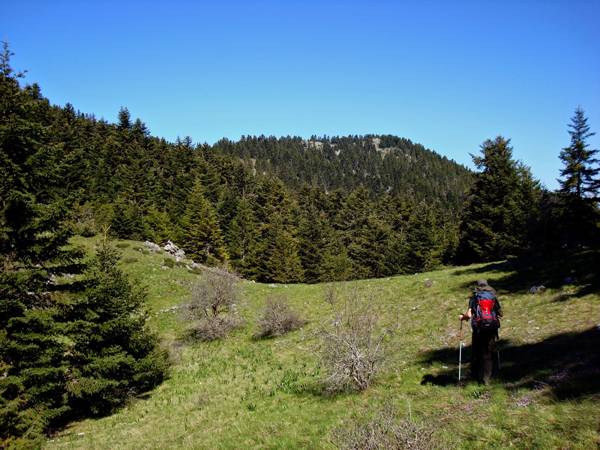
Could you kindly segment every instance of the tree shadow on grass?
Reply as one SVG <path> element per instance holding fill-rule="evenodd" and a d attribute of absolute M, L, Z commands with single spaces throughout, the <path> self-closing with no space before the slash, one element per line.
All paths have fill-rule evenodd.
<path fill-rule="evenodd" d="M 508 340 L 499 341 L 501 369 L 497 377 L 509 391 L 524 388 L 536 389 L 547 388 L 549 393 L 558 400 L 563 400 L 600 396 L 600 328 L 594 327 L 582 332 L 557 334 L 534 344 L 515 345 Z M 435 374 L 426 374 L 420 384 L 432 384 L 442 386 L 455 385 L 457 381 L 457 364 L 458 352 L 456 348 L 445 347 L 423 353 L 420 360 L 422 364 L 442 363 L 450 368 Z M 463 361 L 470 359 L 470 347 L 463 349 Z"/>
<path fill-rule="evenodd" d="M 600 273 L 597 269 L 600 265 L 600 252 L 588 250 L 574 254 L 566 255 L 559 257 L 544 259 L 498 262 L 490 263 L 479 267 L 460 269 L 454 272 L 455 276 L 468 275 L 473 275 L 473 281 L 464 283 L 462 287 L 466 288 L 473 287 L 476 278 L 480 278 L 484 274 L 489 277 L 488 282 L 501 293 L 528 292 L 531 287 L 542 285 L 548 288 L 558 288 L 567 284 L 575 285 L 573 291 L 562 295 L 557 301 L 565 301 L 570 299 L 582 297 L 591 293 L 600 292 Z"/>

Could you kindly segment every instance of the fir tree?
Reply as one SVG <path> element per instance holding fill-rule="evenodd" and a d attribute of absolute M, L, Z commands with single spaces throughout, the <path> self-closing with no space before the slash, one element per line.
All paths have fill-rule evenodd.
<path fill-rule="evenodd" d="M 473 161 L 480 171 L 470 192 L 461 225 L 461 238 L 459 248 L 459 258 L 465 262 L 478 261 L 493 261 L 522 253 L 528 247 L 527 236 L 527 227 L 530 216 L 536 213 L 529 200 L 535 196 L 533 190 L 537 189 L 527 169 L 512 159 L 512 149 L 508 141 L 499 135 L 495 140 L 486 140 L 481 147 L 482 156 L 473 156 Z"/>
<path fill-rule="evenodd" d="M 323 255 L 327 241 L 331 236 L 332 230 L 322 212 L 317 210 L 316 206 L 309 205 L 302 211 L 300 223 L 298 229 L 299 245 L 299 254 L 304 272 L 306 282 L 313 283 L 319 281 L 322 275 Z"/>
<path fill-rule="evenodd" d="M 600 212 L 598 208 L 600 185 L 600 168 L 598 159 L 594 158 L 598 151 L 589 147 L 587 140 L 596 134 L 591 131 L 582 108 L 577 108 L 569 126 L 570 130 L 571 144 L 560 152 L 560 158 L 564 164 L 559 181 L 562 200 L 561 222 L 563 230 L 563 244 L 568 248 L 575 248 L 582 245 L 595 245 L 600 244 L 598 229 L 598 223 L 600 219 Z"/>
<path fill-rule="evenodd" d="M 84 295 L 64 307 L 65 333 L 69 338 L 68 357 L 70 365 L 67 387 L 68 402 L 74 411 L 96 415 L 110 412 L 125 401 L 132 394 L 150 389 L 161 382 L 166 372 L 167 362 L 166 354 L 158 348 L 156 337 L 149 332 L 146 326 L 147 316 L 143 308 L 146 296 L 143 290 L 131 283 L 118 267 L 119 255 L 104 240 L 85 275 L 86 289 Z"/>
<path fill-rule="evenodd" d="M 420 202 L 413 210 L 406 228 L 406 238 L 404 242 L 403 262 L 402 266 L 404 272 L 418 272 L 431 270 L 441 263 L 442 252 L 445 248 L 440 226 L 432 207 L 424 202 Z"/>
<path fill-rule="evenodd" d="M 254 279 L 262 281 L 300 281 L 303 275 L 298 253 L 297 231 L 295 224 L 295 204 L 282 182 L 275 178 L 268 177 L 260 180 L 257 191 L 255 216 L 257 220 L 257 239 L 248 257 L 251 268 L 251 275 Z M 290 263 L 290 267 L 281 267 L 281 265 Z M 288 249 L 284 248 L 285 245 L 291 245 Z"/>
<path fill-rule="evenodd" d="M 113 236 L 123 239 L 133 239 L 138 240 L 142 238 L 144 233 L 144 226 L 142 214 L 140 208 L 135 204 L 123 197 L 120 197 L 113 205 L 113 215 L 110 230 Z"/>
<path fill-rule="evenodd" d="M 597 199 L 600 186 L 600 167 L 598 167 L 598 160 L 593 156 L 599 151 L 590 148 L 587 140 L 596 134 L 591 131 L 582 108 L 578 107 L 575 111 L 575 115 L 571 119 L 569 134 L 571 138 L 571 142 L 570 146 L 563 149 L 560 154 L 560 158 L 565 167 L 561 171 L 560 187 L 563 194 L 575 196 L 577 200 L 581 200 L 585 198 Z"/>
<path fill-rule="evenodd" d="M 158 243 L 163 243 L 170 239 L 174 228 L 167 213 L 158 209 L 155 205 L 151 205 L 148 209 L 143 217 L 144 238 L 149 239 L 153 242 Z"/>
<path fill-rule="evenodd" d="M 337 239 L 333 236 L 326 241 L 326 245 L 322 252 L 321 263 L 319 267 L 319 281 L 323 282 L 336 281 L 343 281 L 352 279 L 353 273 L 353 263 L 349 256 L 345 247 L 341 245 Z"/>
<path fill-rule="evenodd" d="M 268 226 L 266 255 L 266 270 L 269 280 L 280 283 L 288 283 L 299 282 L 303 280 L 304 275 L 298 251 L 298 243 L 293 233 L 293 228 L 286 225 L 282 214 L 275 213 L 271 218 Z"/>
<path fill-rule="evenodd" d="M 253 275 L 251 254 L 252 255 L 254 248 L 257 244 L 258 226 L 253 209 L 253 205 L 249 198 L 243 196 L 238 202 L 235 215 L 230 223 L 227 235 L 227 240 L 229 252 L 233 266 L 244 276 L 249 276 Z"/>
<path fill-rule="evenodd" d="M 204 195 L 204 189 L 199 179 L 196 181 L 188 198 L 186 211 L 183 220 L 183 246 L 186 252 L 195 260 L 202 263 L 214 264 L 227 260 L 228 256 L 225 249 L 216 211 L 213 206 Z"/>
<path fill-rule="evenodd" d="M 11 54 L 6 44 L 0 58 L 0 167 L 2 175 L 0 185 L 0 364 L 2 375 L 0 379 L 0 447 L 19 444 L 36 438 L 41 431 L 60 422 L 69 411 L 63 396 L 67 372 L 62 356 L 65 350 L 56 319 L 56 291 L 60 288 L 69 289 L 68 283 L 55 287 L 54 277 L 61 273 L 76 273 L 80 268 L 81 251 L 66 248 L 71 232 L 66 222 L 69 199 L 60 198 L 61 173 L 57 170 L 59 150 L 46 133 L 47 129 L 40 120 L 48 111 L 48 104 L 41 96 L 37 87 L 20 89 L 18 82 L 19 74 L 12 71 L 9 62 Z"/>
<path fill-rule="evenodd" d="M 118 114 L 118 126 L 119 130 L 127 130 L 131 129 L 132 126 L 131 122 L 131 118 L 129 110 L 125 107 L 121 107 Z"/>

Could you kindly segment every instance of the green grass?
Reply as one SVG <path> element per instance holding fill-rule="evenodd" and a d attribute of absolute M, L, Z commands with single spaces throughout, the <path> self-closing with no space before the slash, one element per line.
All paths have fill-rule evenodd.
<path fill-rule="evenodd" d="M 151 327 L 158 332 L 174 357 L 169 379 L 142 398 L 136 399 L 111 416 L 74 423 L 46 442 L 49 449 L 231 448 L 334 448 L 330 431 L 352 419 L 373 415 L 385 404 L 392 404 L 401 418 L 407 414 L 436 428 L 435 438 L 441 448 L 556 448 L 589 449 L 599 445 L 600 390 L 599 349 L 600 295 L 594 284 L 582 276 L 585 285 L 560 286 L 561 264 L 545 275 L 551 288 L 539 296 L 527 294 L 528 283 L 540 280 L 540 273 L 514 273 L 504 265 L 480 265 L 384 279 L 338 283 L 341 293 L 356 289 L 369 297 L 381 316 L 381 326 L 393 331 L 385 343 L 390 362 L 372 387 L 362 393 L 327 396 L 320 393 L 316 330 L 334 316 L 337 307 L 324 301 L 326 285 L 272 285 L 244 282 L 245 301 L 240 311 L 248 324 L 221 342 L 184 344 L 178 339 L 185 325 L 175 312 L 161 312 L 168 308 L 186 302 L 190 286 L 198 276 L 181 267 L 162 268 L 164 255 L 140 253 L 141 243 L 127 241 L 121 246 L 124 270 L 147 287 Z M 458 314 L 465 309 L 469 285 L 480 277 L 498 287 L 505 316 L 502 329 L 502 377 L 487 388 L 470 382 L 460 386 L 456 384 L 458 347 Z M 286 294 L 292 307 L 310 322 L 302 329 L 276 339 L 253 340 L 257 316 L 270 293 Z M 78 239 L 76 243 L 91 251 L 95 239 Z M 434 280 L 431 288 L 424 287 L 424 279 Z"/>

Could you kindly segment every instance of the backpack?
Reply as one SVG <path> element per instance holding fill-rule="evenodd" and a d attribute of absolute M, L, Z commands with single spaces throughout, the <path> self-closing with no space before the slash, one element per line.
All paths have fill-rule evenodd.
<path fill-rule="evenodd" d="M 473 319 L 473 327 L 479 330 L 496 330 L 501 326 L 495 309 L 496 303 L 496 297 L 491 291 L 479 291 L 475 293 L 476 303 Z"/>

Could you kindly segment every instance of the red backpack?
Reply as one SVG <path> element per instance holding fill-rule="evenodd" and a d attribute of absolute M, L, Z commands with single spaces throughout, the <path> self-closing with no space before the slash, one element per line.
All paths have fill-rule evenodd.
<path fill-rule="evenodd" d="M 474 328 L 482 330 L 496 330 L 501 326 L 495 309 L 496 303 L 496 297 L 491 291 L 479 291 L 475 293 L 476 301 L 476 306 L 473 318 L 473 324 Z"/>

